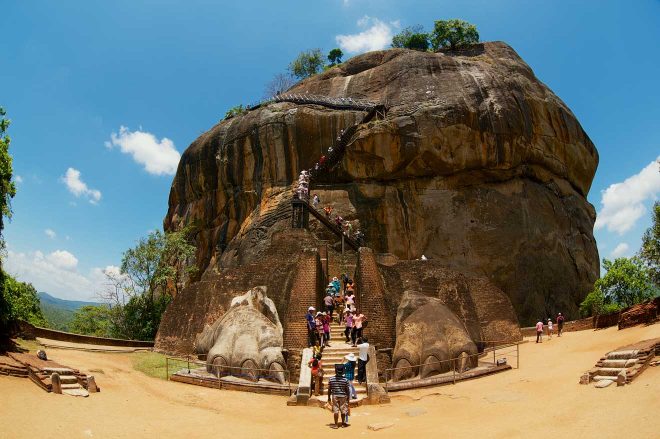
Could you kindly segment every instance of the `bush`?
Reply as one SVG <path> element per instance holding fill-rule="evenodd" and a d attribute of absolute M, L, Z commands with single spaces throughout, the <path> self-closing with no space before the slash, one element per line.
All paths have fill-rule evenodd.
<path fill-rule="evenodd" d="M 334 66 L 341 63 L 342 62 L 341 58 L 343 57 L 343 52 L 338 48 L 333 48 L 329 53 L 327 57 L 330 62 L 330 67 Z"/>
<path fill-rule="evenodd" d="M 238 105 L 238 106 L 233 107 L 227 111 L 225 115 L 225 119 L 229 118 L 243 114 L 247 112 L 247 108 L 242 105 Z"/>
<path fill-rule="evenodd" d="M 69 325 L 69 330 L 74 333 L 102 337 L 115 337 L 118 335 L 113 332 L 111 315 L 113 311 L 109 306 L 105 305 L 94 306 L 89 305 L 82 307 L 75 311 L 73 319 Z"/>
<path fill-rule="evenodd" d="M 304 79 L 319 73 L 323 68 L 323 56 L 320 49 L 313 49 L 301 52 L 296 59 L 291 62 L 288 69 L 292 75 L 300 79 Z"/>
<path fill-rule="evenodd" d="M 47 323 L 42 313 L 40 306 L 40 301 L 35 288 L 29 283 L 19 282 L 7 273 L 3 273 L 3 291 L 0 292 L 2 305 L 0 311 L 2 314 L 3 325 L 7 325 L 10 322 L 20 319 L 28 322 L 36 326 L 46 327 Z"/>
<path fill-rule="evenodd" d="M 479 42 L 479 35 L 476 26 L 465 21 L 457 19 L 443 20 L 435 21 L 434 30 L 431 35 L 432 48 L 436 51 L 441 48 L 448 47 L 454 49 Z"/>
<path fill-rule="evenodd" d="M 430 44 L 428 34 L 424 32 L 420 25 L 406 28 L 401 32 L 392 38 L 392 48 L 405 48 L 422 51 L 428 51 Z"/>

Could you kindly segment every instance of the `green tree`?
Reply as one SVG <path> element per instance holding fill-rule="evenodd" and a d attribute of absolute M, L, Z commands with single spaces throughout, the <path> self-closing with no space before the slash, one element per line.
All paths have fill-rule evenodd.
<path fill-rule="evenodd" d="M 6 131 L 10 125 L 11 121 L 5 117 L 6 113 L 4 108 L 0 107 L 0 250 L 4 249 L 4 239 L 2 234 L 4 227 L 4 218 L 11 219 L 12 214 L 11 205 L 11 199 L 15 196 L 16 192 L 15 184 L 12 179 L 13 175 L 12 157 L 9 152 L 9 147 L 11 140 Z"/>
<path fill-rule="evenodd" d="M 163 313 L 171 300 L 171 293 L 178 294 L 186 279 L 196 274 L 197 268 L 194 262 L 195 246 L 191 244 L 193 231 L 193 227 L 187 227 L 179 231 L 165 234 L 159 231 L 152 232 L 145 238 L 140 239 L 135 247 L 127 250 L 123 255 L 120 273 L 105 273 L 110 281 L 109 288 L 102 297 L 111 303 L 113 313 L 110 317 L 112 329 L 121 338 L 148 340 L 153 339 L 157 331 Z"/>
<path fill-rule="evenodd" d="M 430 45 L 429 38 L 429 34 L 424 32 L 423 27 L 418 25 L 406 28 L 392 38 L 392 48 L 404 48 L 422 51 L 427 51 Z"/>
<path fill-rule="evenodd" d="M 612 304 L 622 308 L 628 307 L 653 297 L 658 291 L 651 281 L 648 270 L 638 257 L 628 258 L 622 257 L 612 261 L 604 259 L 602 264 L 607 273 L 595 282 L 594 289 L 581 304 L 580 309 L 583 313 L 597 314 L 613 308 Z"/>
<path fill-rule="evenodd" d="M 42 313 L 39 300 L 36 289 L 29 283 L 20 282 L 8 274 L 4 273 L 3 286 L 3 295 L 6 303 L 5 316 L 6 319 L 5 324 L 12 321 L 19 320 L 23 320 L 37 326 L 47 326 L 47 323 Z"/>
<path fill-rule="evenodd" d="M 479 35 L 476 26 L 465 21 L 457 19 L 443 20 L 435 21 L 434 29 L 431 35 L 431 43 L 434 51 L 444 47 L 448 47 L 453 50 L 457 48 L 480 42 L 479 41 Z"/>
<path fill-rule="evenodd" d="M 580 305 L 579 309 L 580 313 L 583 317 L 595 316 L 596 315 L 602 315 L 617 311 L 620 309 L 619 305 L 607 300 L 601 290 L 594 290 L 589 293 Z"/>
<path fill-rule="evenodd" d="M 300 79 L 304 79 L 319 73 L 323 68 L 323 56 L 320 49 L 311 49 L 300 53 L 296 59 L 291 62 L 288 68 L 289 72 L 294 76 Z"/>
<path fill-rule="evenodd" d="M 649 271 L 649 276 L 656 286 L 660 288 L 660 202 L 656 201 L 653 207 L 653 223 L 651 227 L 647 229 L 642 238 L 642 245 L 639 254 L 640 257 L 645 264 Z"/>
<path fill-rule="evenodd" d="M 327 58 L 330 62 L 330 66 L 334 66 L 341 63 L 342 62 L 341 58 L 343 57 L 343 52 L 338 48 L 333 48 L 329 53 L 327 57 Z"/>
<path fill-rule="evenodd" d="M 238 105 L 229 109 L 225 114 L 225 119 L 227 119 L 236 116 L 241 115 L 247 112 L 247 108 L 242 105 Z"/>
<path fill-rule="evenodd" d="M 73 319 L 69 324 L 69 330 L 75 333 L 100 337 L 113 337 L 116 335 L 112 329 L 112 318 L 111 320 L 112 309 L 107 305 L 100 305 L 96 306 L 90 305 L 82 307 L 75 311 Z"/>

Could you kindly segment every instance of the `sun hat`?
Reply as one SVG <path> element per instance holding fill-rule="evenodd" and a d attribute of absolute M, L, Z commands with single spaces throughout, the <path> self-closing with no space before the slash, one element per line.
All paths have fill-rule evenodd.
<path fill-rule="evenodd" d="M 311 306 L 308 308 L 308 311 L 312 311 L 315 310 L 315 307 Z"/>
<path fill-rule="evenodd" d="M 356 358 L 353 352 L 349 354 L 344 357 L 349 361 L 355 362 L 356 360 Z"/>
<path fill-rule="evenodd" d="M 328 285 L 328 287 L 332 287 L 333 285 L 331 281 Z"/>
<path fill-rule="evenodd" d="M 322 315 L 322 312 L 318 311 L 320 312 L 317 312 L 316 316 L 318 316 Z"/>

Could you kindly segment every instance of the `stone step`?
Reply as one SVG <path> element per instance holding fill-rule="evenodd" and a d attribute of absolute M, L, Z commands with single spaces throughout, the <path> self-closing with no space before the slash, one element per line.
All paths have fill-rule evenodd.
<path fill-rule="evenodd" d="M 596 381 L 611 380 L 615 381 L 616 380 L 616 376 L 606 375 L 596 375 L 591 378 L 592 381 Z"/>
<path fill-rule="evenodd" d="M 77 383 L 74 384 L 70 383 L 62 383 L 61 386 L 62 389 L 77 389 L 82 387 Z"/>
<path fill-rule="evenodd" d="M 636 350 L 623 350 L 621 351 L 617 351 L 611 352 L 607 354 L 607 359 L 632 359 L 636 357 L 640 351 Z"/>
<path fill-rule="evenodd" d="M 612 360 L 608 359 L 609 360 L 603 360 L 602 363 L 603 367 L 610 368 L 625 368 L 630 367 L 637 364 L 637 359 L 616 359 Z"/>
<path fill-rule="evenodd" d="M 612 376 L 616 377 L 619 373 L 626 370 L 625 368 L 598 368 L 597 373 L 598 375 L 605 376 Z"/>
<path fill-rule="evenodd" d="M 73 375 L 64 375 L 60 376 L 60 382 L 63 384 L 77 384 L 78 382 L 77 377 Z"/>

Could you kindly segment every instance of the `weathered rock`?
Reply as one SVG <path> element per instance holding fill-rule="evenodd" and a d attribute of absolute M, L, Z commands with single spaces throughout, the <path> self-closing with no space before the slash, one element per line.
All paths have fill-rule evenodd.
<path fill-rule="evenodd" d="M 256 287 L 244 294 L 233 299 L 228 311 L 211 326 L 207 326 L 196 339 L 196 353 L 207 354 L 207 368 L 209 372 L 222 376 L 227 375 L 241 376 L 256 381 L 262 376 L 284 384 L 286 378 L 283 372 L 286 368 L 282 354 L 283 342 L 283 331 L 276 308 L 272 300 L 266 297 L 266 287 Z"/>
<path fill-rule="evenodd" d="M 381 422 L 379 423 L 373 423 L 368 425 L 368 429 L 373 431 L 377 431 L 393 427 L 395 423 L 389 422 Z"/>
<path fill-rule="evenodd" d="M 396 345 L 393 353 L 394 377 L 395 381 L 416 377 L 425 378 L 432 375 L 449 371 L 456 367 L 451 360 L 458 359 L 464 352 L 469 357 L 468 364 L 472 367 L 476 366 L 478 349 L 462 321 L 444 305 L 440 299 L 428 297 L 413 291 L 405 291 L 397 313 L 396 328 Z"/>
<path fill-rule="evenodd" d="M 592 233 L 595 211 L 586 198 L 598 161 L 597 151 L 569 108 L 542 83 L 508 45 L 499 42 L 479 44 L 467 51 L 430 53 L 399 49 L 366 53 L 300 83 L 291 92 L 344 97 L 360 97 L 389 105 L 387 117 L 359 126 L 336 173 L 326 177 L 322 189 L 335 192 L 337 201 L 365 232 L 367 244 L 379 252 L 389 252 L 403 259 L 419 258 L 423 254 L 465 274 L 487 278 L 508 295 L 524 325 L 537 315 L 561 311 L 570 318 L 577 316 L 578 305 L 599 275 L 599 259 Z M 236 266 L 257 259 L 272 233 L 289 221 L 272 214 L 288 204 L 289 188 L 301 169 L 309 168 L 334 142 L 339 130 L 359 121 L 365 113 L 289 103 L 274 103 L 222 122 L 198 138 L 184 153 L 172 186 L 164 228 L 172 231 L 194 222 L 199 225 L 196 260 L 202 270 Z"/>
<path fill-rule="evenodd" d="M 88 377 L 87 375 L 87 390 L 91 393 L 97 393 L 99 390 L 96 384 L 94 376 L 89 375 Z"/>
<path fill-rule="evenodd" d="M 586 372 L 581 375 L 579 383 L 583 385 L 589 384 L 591 381 L 591 375 L 587 372 Z"/>
<path fill-rule="evenodd" d="M 624 386 L 626 383 L 626 372 L 627 371 L 623 370 L 617 376 L 616 380 L 617 386 Z"/>
<path fill-rule="evenodd" d="M 51 381 L 52 387 L 51 389 L 53 393 L 60 394 L 62 393 L 62 386 L 60 378 L 60 375 L 57 373 L 52 373 L 51 376 Z"/>

